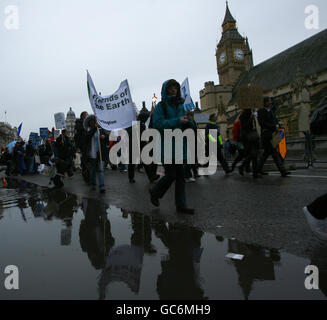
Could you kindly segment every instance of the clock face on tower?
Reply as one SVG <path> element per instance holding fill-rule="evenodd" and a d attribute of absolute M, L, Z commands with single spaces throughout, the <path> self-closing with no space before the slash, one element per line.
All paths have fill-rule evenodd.
<path fill-rule="evenodd" d="M 244 52 L 240 49 L 236 49 L 234 52 L 234 58 L 239 61 L 242 61 L 244 58 Z"/>
<path fill-rule="evenodd" d="M 219 57 L 219 61 L 220 65 L 223 65 L 226 61 L 226 53 L 224 52 L 222 52 Z"/>

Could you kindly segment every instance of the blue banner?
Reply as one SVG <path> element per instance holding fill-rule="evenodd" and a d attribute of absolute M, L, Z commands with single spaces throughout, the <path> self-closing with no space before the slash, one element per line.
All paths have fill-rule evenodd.
<path fill-rule="evenodd" d="M 40 134 L 41 138 L 45 140 L 49 138 L 48 129 L 49 128 L 40 128 Z"/>
<path fill-rule="evenodd" d="M 29 137 L 29 141 L 30 140 L 32 141 L 32 145 L 35 147 L 37 147 L 38 146 L 40 141 L 39 142 L 39 137 L 38 133 L 31 132 Z"/>

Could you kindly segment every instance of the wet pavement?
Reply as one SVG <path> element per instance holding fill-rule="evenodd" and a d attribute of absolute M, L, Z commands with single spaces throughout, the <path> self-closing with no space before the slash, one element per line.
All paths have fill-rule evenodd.
<path fill-rule="evenodd" d="M 300 249 L 301 255 L 294 254 L 286 248 L 263 246 L 258 243 L 247 243 L 236 237 L 223 237 L 224 225 L 215 225 L 215 233 L 194 226 L 187 218 L 173 220 L 161 214 L 148 215 L 114 205 L 106 199 L 99 199 L 98 195 L 88 196 L 70 193 L 66 190 L 49 189 L 22 181 L 9 179 L 6 188 L 0 188 L 0 299 L 108 299 L 112 300 L 205 299 L 327 299 L 327 245 L 310 236 L 309 246 Z M 5 278 L 2 272 L 7 265 L 16 265 L 19 269 L 19 290 L 8 291 L 2 284 Z M 304 285 L 305 277 L 304 271 L 307 265 L 316 265 L 319 269 L 319 290 L 307 290 Z M 227 253 L 243 254 L 244 260 L 233 260 L 226 258 Z"/>

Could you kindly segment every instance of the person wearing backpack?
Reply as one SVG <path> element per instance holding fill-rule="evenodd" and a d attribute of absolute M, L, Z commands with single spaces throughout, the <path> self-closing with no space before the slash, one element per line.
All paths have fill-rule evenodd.
<path fill-rule="evenodd" d="M 177 163 L 175 144 L 173 143 L 172 147 L 171 160 L 172 164 L 166 164 L 169 155 L 164 153 L 164 148 L 165 142 L 163 137 L 165 129 L 179 129 L 184 130 L 191 127 L 191 123 L 186 117 L 183 105 L 184 101 L 181 96 L 180 85 L 176 80 L 171 79 L 163 83 L 161 92 L 162 98 L 161 102 L 156 107 L 153 114 L 152 122 L 153 128 L 158 130 L 161 135 L 161 155 L 165 170 L 165 176 L 156 182 L 150 190 L 149 189 L 152 204 L 157 207 L 160 205 L 159 201 L 165 194 L 175 181 L 175 203 L 177 212 L 188 214 L 194 214 L 194 209 L 186 207 L 185 183 L 184 176 L 184 168 L 183 163 Z M 185 161 L 187 157 L 186 143 L 183 143 L 183 160 Z"/>

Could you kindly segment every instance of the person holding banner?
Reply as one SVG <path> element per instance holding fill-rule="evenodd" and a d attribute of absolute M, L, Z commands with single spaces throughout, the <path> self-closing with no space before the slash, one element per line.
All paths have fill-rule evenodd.
<path fill-rule="evenodd" d="M 184 106 L 184 101 L 181 95 L 180 85 L 177 81 L 172 79 L 165 82 L 162 87 L 162 100 L 156 107 L 153 114 L 153 128 L 159 130 L 161 134 L 161 155 L 165 170 L 165 176 L 155 183 L 152 188 L 149 189 L 152 204 L 157 207 L 160 205 L 159 201 L 165 194 L 175 181 L 175 203 L 177 212 L 188 214 L 194 214 L 194 209 L 188 208 L 186 206 L 185 184 L 184 175 L 184 168 L 183 163 L 179 164 L 179 162 L 176 158 L 177 151 L 173 145 L 171 157 L 169 159 L 172 164 L 167 164 L 167 158 L 170 155 L 165 155 L 164 148 L 165 143 L 163 138 L 165 129 L 180 129 L 184 130 L 190 127 L 191 124 L 185 115 Z M 183 160 L 187 160 L 187 155 L 186 144 L 183 144 Z"/>
<path fill-rule="evenodd" d="M 96 116 L 94 115 L 89 115 L 84 121 L 84 127 L 87 132 L 85 138 L 86 146 L 86 150 L 88 157 L 88 161 L 91 167 L 90 171 L 91 175 L 91 179 L 92 189 L 95 190 L 96 188 L 96 176 L 98 173 L 99 188 L 101 193 L 105 193 L 104 178 L 104 163 L 106 155 L 107 146 L 109 142 L 109 137 L 103 129 L 99 129 Z"/>
<path fill-rule="evenodd" d="M 280 127 L 276 118 L 272 110 L 272 105 L 270 97 L 264 97 L 264 108 L 261 108 L 258 112 L 258 120 L 261 127 L 261 136 L 262 144 L 264 151 L 257 168 L 257 172 L 262 175 L 262 171 L 264 164 L 270 155 L 271 155 L 277 167 L 280 172 L 282 177 L 285 177 L 290 174 L 285 168 L 281 161 L 280 156 L 279 156 L 276 148 L 272 146 L 272 141 L 273 135 Z"/>

